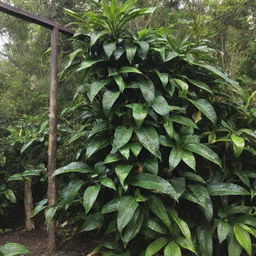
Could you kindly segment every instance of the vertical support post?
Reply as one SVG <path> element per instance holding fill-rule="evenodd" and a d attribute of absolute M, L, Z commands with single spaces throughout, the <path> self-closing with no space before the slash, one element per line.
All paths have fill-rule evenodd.
<path fill-rule="evenodd" d="M 54 206 L 57 202 L 57 186 L 55 178 L 51 176 L 56 169 L 57 147 L 57 81 L 58 63 L 57 59 L 58 51 L 58 28 L 54 27 L 51 34 L 51 72 L 50 91 L 50 95 L 49 118 L 49 134 L 48 157 L 48 189 L 47 193 L 48 201 L 48 206 L 50 207 Z M 55 220 L 52 220 L 49 226 L 48 235 L 48 252 L 51 256 L 56 249 L 56 225 Z"/>

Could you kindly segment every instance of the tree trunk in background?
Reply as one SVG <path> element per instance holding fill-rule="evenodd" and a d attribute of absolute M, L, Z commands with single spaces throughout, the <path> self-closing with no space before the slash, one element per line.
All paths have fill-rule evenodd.
<path fill-rule="evenodd" d="M 34 229 L 35 227 L 34 222 L 31 218 L 33 211 L 33 202 L 32 185 L 32 180 L 30 177 L 26 177 L 24 180 L 24 199 L 25 217 L 25 226 L 28 231 L 30 231 Z"/>

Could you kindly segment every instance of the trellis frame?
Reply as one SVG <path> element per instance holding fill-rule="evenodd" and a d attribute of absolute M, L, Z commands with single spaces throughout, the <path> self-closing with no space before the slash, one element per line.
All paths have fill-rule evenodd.
<path fill-rule="evenodd" d="M 51 62 L 50 67 L 51 71 L 50 78 L 50 87 L 49 96 L 50 100 L 49 109 L 49 134 L 48 157 L 48 191 L 47 189 L 48 206 L 50 207 L 55 205 L 57 201 L 57 186 L 55 178 L 52 175 L 56 168 L 57 158 L 57 98 L 58 76 L 57 77 L 58 69 L 58 33 L 60 32 L 70 37 L 74 36 L 74 31 L 73 31 L 58 23 L 49 19 L 40 17 L 36 15 L 1 2 L 0 0 L 0 11 L 12 16 L 16 17 L 21 19 L 41 26 L 47 28 L 51 30 Z M 52 255 L 56 249 L 56 227 L 54 219 L 50 224 L 48 234 L 48 242 L 47 246 L 49 254 Z"/>

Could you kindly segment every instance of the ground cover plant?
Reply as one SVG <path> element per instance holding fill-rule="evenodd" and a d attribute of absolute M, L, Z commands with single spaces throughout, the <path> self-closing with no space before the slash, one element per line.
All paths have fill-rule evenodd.
<path fill-rule="evenodd" d="M 255 160 L 256 153 L 255 148 L 256 137 L 255 128 L 255 104 L 252 97 L 225 73 L 211 64 L 215 62 L 211 55 L 212 49 L 207 47 L 205 39 L 195 41 L 188 31 L 177 35 L 172 28 L 144 29 L 137 33 L 133 32 L 131 24 L 135 18 L 153 13 L 157 8 L 135 9 L 133 0 L 123 2 L 116 0 L 104 1 L 98 7 L 98 11 L 81 16 L 71 11 L 66 11 L 74 18 L 79 28 L 75 37 L 83 40 L 71 55 L 64 74 L 69 75 L 74 71 L 78 72 L 83 81 L 77 93 L 83 100 L 84 104 L 79 104 L 81 128 L 72 142 L 83 142 L 76 161 L 57 170 L 54 175 L 70 181 L 61 196 L 58 206 L 46 210 L 46 218 L 48 222 L 58 209 L 64 209 L 72 213 L 71 223 L 76 224 L 81 232 L 89 232 L 96 229 L 103 242 L 95 250 L 94 254 L 105 255 L 173 255 L 199 255 L 203 256 L 220 255 L 238 256 L 255 254 L 256 223 L 254 198 L 256 189 Z"/>

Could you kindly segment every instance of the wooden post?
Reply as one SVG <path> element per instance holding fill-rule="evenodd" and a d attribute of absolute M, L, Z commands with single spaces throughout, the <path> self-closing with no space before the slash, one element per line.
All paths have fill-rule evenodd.
<path fill-rule="evenodd" d="M 33 211 L 34 206 L 33 203 L 32 185 L 32 177 L 25 177 L 24 182 L 24 199 L 25 217 L 25 226 L 27 231 L 31 231 L 31 230 L 35 229 L 35 227 L 33 219 L 31 218 Z"/>
<path fill-rule="evenodd" d="M 55 177 L 52 177 L 53 172 L 56 170 L 57 146 L 57 81 L 58 63 L 57 59 L 58 53 L 58 31 L 59 33 L 58 27 L 54 27 L 51 34 L 51 73 L 50 92 L 50 96 L 49 119 L 49 135 L 48 158 L 48 189 L 47 193 L 48 201 L 48 206 L 50 207 L 54 206 L 57 202 L 57 187 Z M 56 224 L 54 218 L 49 225 L 48 242 L 48 253 L 52 256 L 56 249 Z"/>

